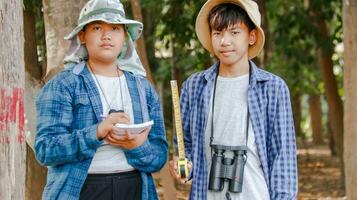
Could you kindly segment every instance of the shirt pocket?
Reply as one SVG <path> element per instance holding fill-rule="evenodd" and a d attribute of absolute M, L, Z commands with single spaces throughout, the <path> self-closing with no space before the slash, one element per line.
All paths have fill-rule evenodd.
<path fill-rule="evenodd" d="M 75 95 L 74 104 L 75 109 L 79 109 L 80 107 L 88 105 L 90 103 L 89 98 L 87 93 L 80 93 Z"/>

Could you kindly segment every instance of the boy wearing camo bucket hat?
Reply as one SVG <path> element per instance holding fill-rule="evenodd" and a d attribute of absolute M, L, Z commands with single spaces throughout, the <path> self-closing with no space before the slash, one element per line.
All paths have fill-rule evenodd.
<path fill-rule="evenodd" d="M 140 22 L 126 19 L 123 6 L 119 0 L 91 0 L 85 5 L 80 14 L 78 25 L 66 38 L 72 42 L 65 60 L 66 64 L 64 70 L 46 84 L 39 94 L 36 101 L 37 115 L 37 133 L 35 141 L 35 152 L 37 160 L 48 168 L 47 183 L 43 193 L 43 199 L 83 199 L 87 200 L 148 199 L 158 199 L 151 173 L 160 170 L 167 160 L 167 145 L 163 120 L 159 99 L 153 87 L 145 77 L 145 71 L 135 50 L 133 43 L 141 34 L 143 26 Z M 153 120 L 155 124 L 138 134 L 127 132 L 117 136 L 117 123 L 131 124 L 143 122 Z"/>
<path fill-rule="evenodd" d="M 194 74 L 183 83 L 181 95 L 181 106 L 183 128 L 187 158 L 192 164 L 190 178 L 192 182 L 190 199 L 198 199 L 221 200 L 225 199 L 244 200 L 261 200 L 296 199 L 297 193 L 297 169 L 295 135 L 288 87 L 281 78 L 259 68 L 250 60 L 258 55 L 264 44 L 264 33 L 260 26 L 261 18 L 257 4 L 251 0 L 208 0 L 201 9 L 196 19 L 196 33 L 203 47 L 216 57 L 218 61 L 207 70 Z M 187 181 L 177 176 L 177 159 L 170 161 L 170 171 L 173 177 L 183 182 Z"/>

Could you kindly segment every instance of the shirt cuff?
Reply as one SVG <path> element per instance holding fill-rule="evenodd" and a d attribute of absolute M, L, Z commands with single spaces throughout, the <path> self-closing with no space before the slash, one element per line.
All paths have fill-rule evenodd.
<path fill-rule="evenodd" d="M 146 140 L 142 145 L 137 147 L 130 150 L 124 150 L 127 154 L 133 157 L 137 157 L 140 158 L 144 157 L 153 150 L 151 149 L 153 148 L 151 148 L 149 140 Z"/>
<path fill-rule="evenodd" d="M 98 124 L 94 124 L 96 125 L 93 125 L 89 127 L 88 128 L 86 132 L 85 130 L 85 138 L 88 143 L 88 146 L 94 148 L 96 148 L 100 146 L 103 142 L 103 140 L 99 140 L 97 137 L 96 131 L 97 133 L 97 128 Z"/>

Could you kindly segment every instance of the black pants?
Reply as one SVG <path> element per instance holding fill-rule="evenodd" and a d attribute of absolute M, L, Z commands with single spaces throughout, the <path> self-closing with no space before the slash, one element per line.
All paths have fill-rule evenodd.
<path fill-rule="evenodd" d="M 80 200 L 137 200 L 141 200 L 142 184 L 140 173 L 137 171 L 132 171 L 128 172 L 111 174 L 89 174 L 86 179 L 81 191 L 80 196 Z"/>

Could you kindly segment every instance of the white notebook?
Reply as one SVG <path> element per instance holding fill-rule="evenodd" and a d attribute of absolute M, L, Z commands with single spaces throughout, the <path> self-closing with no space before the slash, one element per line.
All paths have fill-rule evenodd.
<path fill-rule="evenodd" d="M 127 131 L 132 134 L 138 134 L 142 132 L 147 128 L 153 125 L 154 124 L 153 120 L 138 124 L 119 124 L 121 123 L 116 124 L 116 127 L 120 129 L 119 130 L 116 134 L 121 135 L 125 133 L 125 131 Z"/>

